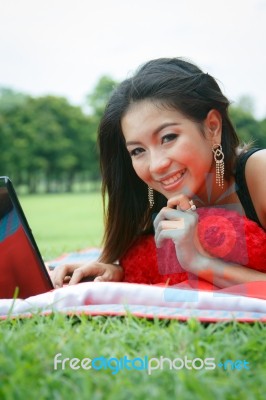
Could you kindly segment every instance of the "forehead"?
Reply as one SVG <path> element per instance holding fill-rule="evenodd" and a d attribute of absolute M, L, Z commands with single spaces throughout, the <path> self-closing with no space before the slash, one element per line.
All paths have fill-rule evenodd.
<path fill-rule="evenodd" d="M 127 111 L 122 118 L 121 125 L 124 136 L 126 136 L 132 133 L 140 132 L 143 129 L 155 130 L 163 123 L 175 123 L 185 118 L 180 112 L 175 109 L 166 106 L 161 103 L 147 100 L 144 100 L 136 103 L 132 103 Z"/>

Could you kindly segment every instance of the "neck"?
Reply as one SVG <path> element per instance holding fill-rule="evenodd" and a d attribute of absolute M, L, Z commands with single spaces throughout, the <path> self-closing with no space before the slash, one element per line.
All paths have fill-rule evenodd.
<path fill-rule="evenodd" d="M 193 199 L 195 203 L 198 207 L 205 207 L 219 205 L 219 206 L 228 204 L 232 204 L 239 203 L 238 197 L 235 191 L 235 181 L 233 177 L 228 181 L 224 180 L 224 186 L 220 187 L 215 180 L 215 174 L 213 173 L 207 176 L 204 187 L 197 194 Z"/>

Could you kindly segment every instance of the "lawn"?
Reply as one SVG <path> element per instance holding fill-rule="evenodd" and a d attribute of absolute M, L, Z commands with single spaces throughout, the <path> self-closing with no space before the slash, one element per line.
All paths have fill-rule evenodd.
<path fill-rule="evenodd" d="M 176 321 L 138 319 L 130 315 L 126 317 L 66 317 L 57 313 L 50 316 L 35 316 L 29 319 L 0 321 L 0 398 L 5 400 L 58 399 L 126 400 L 131 399 L 211 399 L 265 399 L 266 386 L 265 382 L 266 360 L 266 327 L 260 323 L 250 324 L 236 323 L 202 324 L 192 318 L 187 323 Z M 102 232 L 102 219 L 100 194 L 87 194 L 59 195 L 25 197 L 20 199 L 42 253 L 46 259 L 54 257 L 63 252 L 100 244 Z M 54 358 L 58 353 L 61 358 L 75 358 L 81 360 L 85 358 L 105 357 L 109 362 L 109 368 L 104 369 L 103 361 L 98 360 L 98 370 L 81 368 L 73 369 L 67 361 L 64 370 L 60 363 L 55 370 Z M 199 360 L 193 364 L 196 368 L 188 369 L 192 364 L 179 368 L 183 360 L 194 360 L 197 359 L 214 358 L 217 363 L 228 359 L 234 361 L 241 360 L 237 364 L 241 369 L 233 368 L 229 362 L 226 369 L 217 367 L 213 369 L 197 368 L 201 365 Z M 141 360 L 162 357 L 171 359 L 164 361 L 162 369 L 158 368 L 148 373 L 147 369 L 140 370 Z M 129 364 L 119 365 L 117 359 L 125 359 L 135 361 L 135 370 Z M 177 359 L 174 367 L 170 369 L 171 361 Z"/>
<path fill-rule="evenodd" d="M 100 247 L 103 231 L 102 199 L 99 192 L 92 192 L 90 193 L 57 194 L 45 195 L 23 196 L 19 197 L 21 203 L 36 240 L 41 253 L 46 260 L 53 258 L 65 252 L 73 251 L 89 247 Z"/>

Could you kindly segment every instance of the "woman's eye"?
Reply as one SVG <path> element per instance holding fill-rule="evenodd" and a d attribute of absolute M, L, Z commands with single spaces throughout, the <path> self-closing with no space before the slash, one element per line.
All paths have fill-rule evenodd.
<path fill-rule="evenodd" d="M 170 134 L 164 135 L 162 138 L 162 143 L 166 143 L 172 141 L 176 139 L 178 135 L 174 133 L 172 133 Z"/>
<path fill-rule="evenodd" d="M 131 157 L 133 157 L 137 156 L 143 152 L 145 150 L 141 148 L 136 148 L 134 149 L 133 150 L 129 152 Z"/>

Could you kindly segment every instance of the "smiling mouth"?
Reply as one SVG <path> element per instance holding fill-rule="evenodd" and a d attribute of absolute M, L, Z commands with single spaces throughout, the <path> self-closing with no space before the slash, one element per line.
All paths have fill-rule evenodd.
<path fill-rule="evenodd" d="M 182 169 L 184 170 L 181 170 L 177 173 L 169 178 L 161 181 L 162 184 L 166 186 L 170 185 L 176 182 L 181 179 L 184 174 L 185 174 L 186 170 L 187 169 Z"/>

